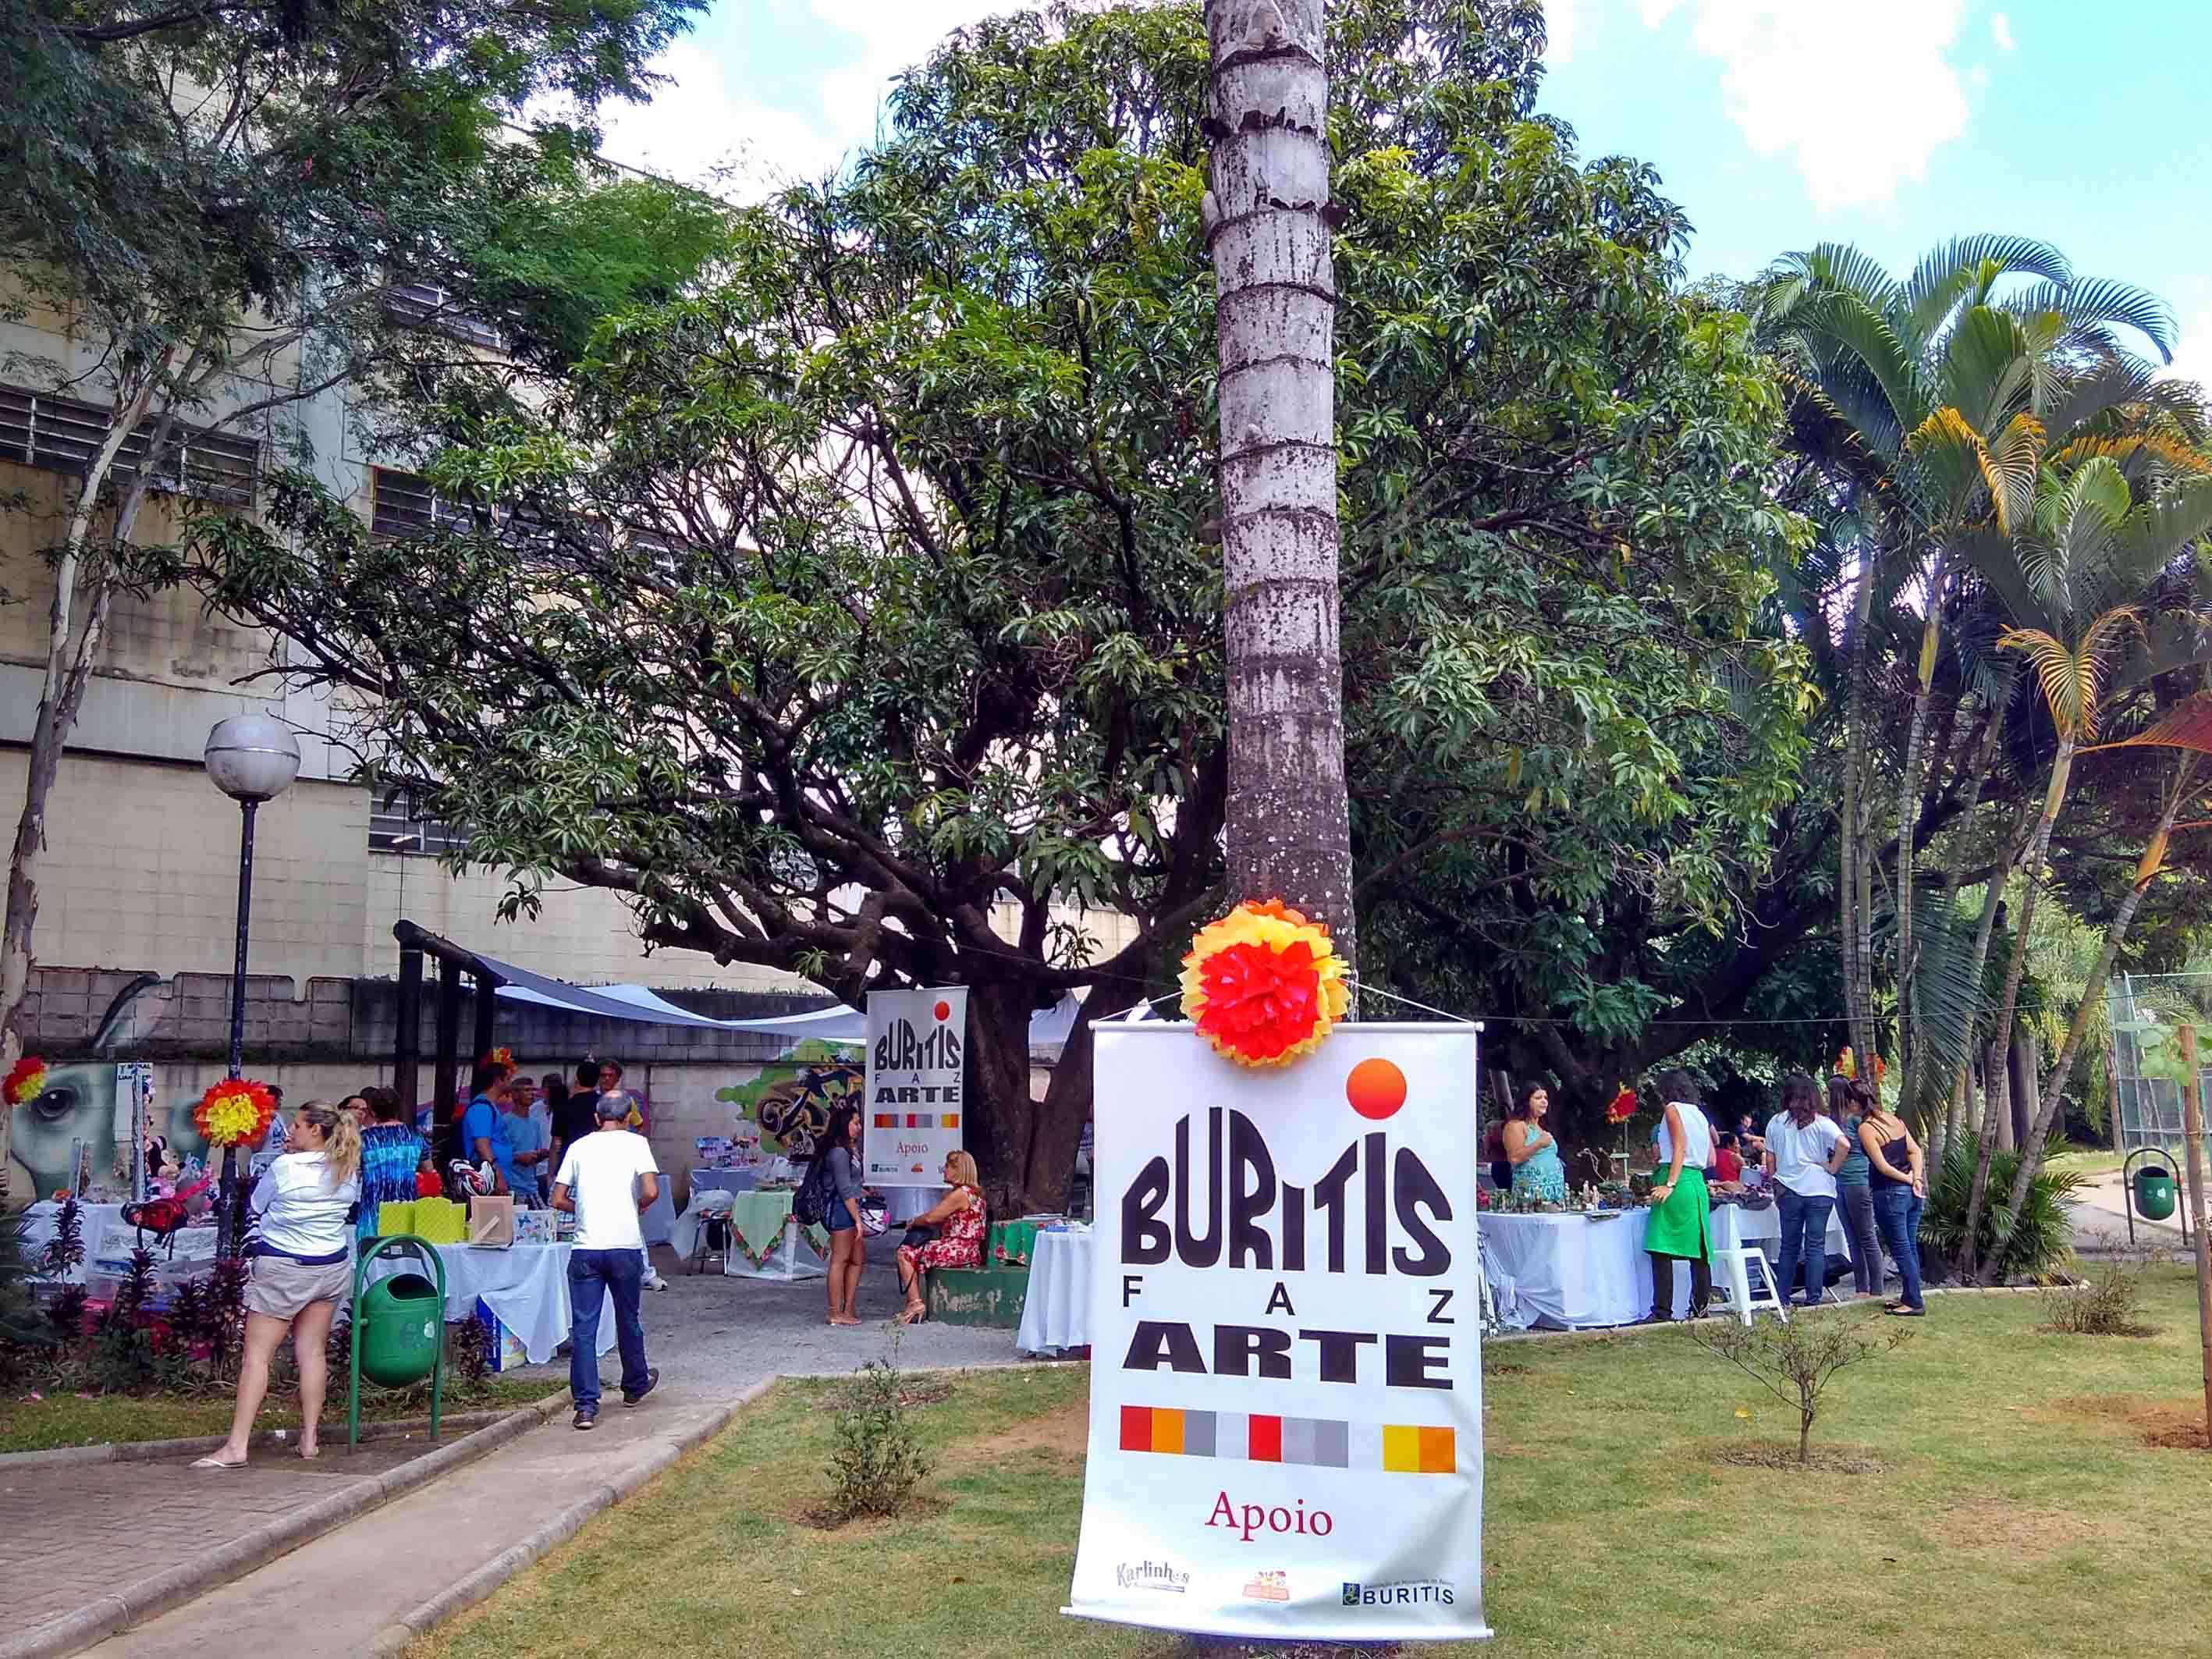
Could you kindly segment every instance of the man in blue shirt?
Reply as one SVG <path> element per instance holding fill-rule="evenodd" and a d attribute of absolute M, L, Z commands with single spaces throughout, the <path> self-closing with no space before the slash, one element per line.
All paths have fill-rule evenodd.
<path fill-rule="evenodd" d="M 498 1151 L 499 1123 L 511 1094 L 511 1072 L 502 1065 L 495 1064 L 478 1068 L 474 1095 L 463 1115 L 460 1136 L 464 1158 L 474 1168 L 490 1163 L 505 1170 Z"/>
<path fill-rule="evenodd" d="M 503 1179 L 518 1204 L 528 1207 L 542 1207 L 544 1201 L 539 1191 L 539 1174 L 549 1149 L 542 1128 L 530 1115 L 529 1079 L 518 1078 L 510 1083 L 508 1098 L 503 1103 L 492 1146 Z"/>

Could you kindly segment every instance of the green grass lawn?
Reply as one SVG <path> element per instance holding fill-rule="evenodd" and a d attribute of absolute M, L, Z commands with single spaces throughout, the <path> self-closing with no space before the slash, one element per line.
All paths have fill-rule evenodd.
<path fill-rule="evenodd" d="M 1504 1649 L 1516 1654 L 1619 1659 L 1685 1656 L 1970 1656 L 2205 1651 L 2212 1644 L 2212 1455 L 2148 1443 L 2203 1425 L 2193 1283 L 2185 1270 L 2148 1274 L 2144 1315 L 2162 1330 L 2152 1340 L 2070 1338 L 2039 1334 L 2036 1296 L 1937 1297 L 1908 1348 L 1841 1375 L 1814 1442 L 1859 1466 L 1856 1474 L 1746 1468 L 1723 1460 L 1751 1442 L 1795 1443 L 1795 1416 L 1675 1331 L 1493 1345 L 1487 1354 L 1486 1608 Z M 917 1415 L 941 1461 L 920 1514 L 826 1534 L 804 1520 L 825 1490 L 823 1385 L 786 1383 L 711 1443 L 413 1652 L 421 1659 L 669 1652 L 751 1658 L 1162 1658 L 1184 1650 L 1176 1638 L 1062 1620 L 1080 1506 L 1085 1371 L 1065 1369 L 971 1375 Z"/>
<path fill-rule="evenodd" d="M 143 1398 L 117 1395 L 47 1394 L 40 1400 L 17 1391 L 0 1399 L 0 1454 L 99 1443 L 188 1437 L 227 1432 L 231 1420 L 234 1398 L 228 1394 L 187 1397 L 161 1395 Z M 475 1385 L 453 1384 L 445 1392 L 443 1410 L 453 1413 L 515 1407 L 542 1398 L 557 1385 L 544 1380 L 494 1376 Z M 404 1391 L 365 1390 L 362 1401 L 362 1421 L 387 1421 L 428 1416 L 428 1392 L 424 1388 Z M 300 1422 L 295 1399 L 271 1398 L 259 1415 L 259 1430 L 296 1429 Z M 342 1395 L 325 1405 L 323 1432 L 343 1437 L 346 1403 Z"/>

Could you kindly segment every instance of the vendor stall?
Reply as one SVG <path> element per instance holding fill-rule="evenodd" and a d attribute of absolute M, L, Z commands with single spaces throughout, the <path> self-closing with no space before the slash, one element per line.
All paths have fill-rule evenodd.
<path fill-rule="evenodd" d="M 128 1268 L 132 1253 L 142 1240 L 155 1255 L 157 1275 L 164 1279 L 197 1275 L 210 1269 L 216 1256 L 216 1229 L 211 1225 L 185 1227 L 166 1241 L 149 1232 L 143 1233 L 125 1220 L 121 1205 L 83 1203 L 79 1207 L 84 1259 L 64 1275 L 65 1281 L 82 1285 L 100 1277 L 118 1277 Z M 25 1208 L 24 1253 L 34 1265 L 57 1231 L 61 1205 L 43 1200 Z"/>
<path fill-rule="evenodd" d="M 1652 1287 L 1650 1262 L 1644 1248 L 1649 1212 L 1638 1210 L 1525 1214 L 1485 1212 L 1478 1218 L 1486 1273 L 1499 1322 L 1509 1330 L 1536 1326 L 1574 1329 L 1632 1324 L 1650 1312 Z M 1757 1243 L 1771 1259 L 1778 1253 L 1778 1212 L 1720 1204 L 1712 1210 L 1711 1242 L 1717 1249 Z M 1846 1249 L 1844 1231 L 1832 1213 L 1826 1246 L 1831 1255 L 1842 1257 Z M 1686 1313 L 1688 1273 L 1676 1273 L 1674 1317 Z"/>
<path fill-rule="evenodd" d="M 444 1266 L 447 1288 L 446 1320 L 449 1324 L 474 1318 L 478 1300 L 520 1340 L 531 1364 L 550 1364 L 560 1345 L 568 1340 L 573 1322 L 568 1270 L 571 1243 L 520 1243 L 498 1248 L 444 1244 L 434 1245 Z M 372 1280 L 411 1269 L 415 1265 L 404 1255 L 380 1257 L 368 1266 Z M 603 1303 L 596 1350 L 603 1354 L 615 1346 L 617 1336 L 613 1310 Z"/>
<path fill-rule="evenodd" d="M 793 1191 L 781 1188 L 736 1193 L 730 1196 L 731 1247 L 723 1258 L 726 1275 L 787 1280 L 821 1276 L 825 1273 L 829 1246 L 827 1233 L 822 1227 L 801 1227 L 792 1213 Z"/>

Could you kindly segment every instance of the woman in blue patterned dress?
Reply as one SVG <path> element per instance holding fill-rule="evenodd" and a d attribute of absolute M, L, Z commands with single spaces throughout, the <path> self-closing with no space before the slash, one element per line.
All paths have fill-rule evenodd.
<path fill-rule="evenodd" d="M 417 1196 L 416 1172 L 425 1146 L 391 1089 L 371 1085 L 344 1103 L 346 1107 L 364 1106 L 371 1121 L 362 1133 L 360 1212 L 356 1224 L 357 1238 L 365 1242 L 376 1237 L 380 1206 L 386 1201 L 410 1201 Z"/>
<path fill-rule="evenodd" d="M 1548 1093 L 1541 1085 L 1528 1087 L 1504 1127 L 1504 1141 L 1509 1163 L 1512 1165 L 1511 1188 L 1516 1198 L 1534 1198 L 1553 1203 L 1565 1202 L 1565 1172 L 1555 1138 L 1540 1127 L 1548 1109 Z"/>

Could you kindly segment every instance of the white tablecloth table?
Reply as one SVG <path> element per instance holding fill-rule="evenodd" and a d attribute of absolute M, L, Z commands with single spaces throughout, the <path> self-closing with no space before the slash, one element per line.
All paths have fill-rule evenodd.
<path fill-rule="evenodd" d="M 695 1196 L 704 1189 L 732 1192 L 752 1190 L 757 1184 L 758 1172 L 750 1169 L 732 1169 L 695 1166 L 687 1170 L 687 1187 L 689 1194 Z"/>
<path fill-rule="evenodd" d="M 521 1340 L 530 1363 L 539 1365 L 551 1361 L 559 1345 L 568 1340 L 572 1322 L 568 1271 L 571 1244 L 560 1243 L 543 1244 L 520 1243 L 501 1249 L 441 1244 L 434 1246 L 444 1265 L 447 1292 L 445 1316 L 448 1323 L 473 1318 L 478 1298 Z M 373 1279 L 421 1269 L 412 1252 L 391 1252 L 370 1265 Z M 611 1300 L 604 1296 L 596 1350 L 602 1354 L 616 1346 L 615 1317 Z"/>
<path fill-rule="evenodd" d="M 1034 1239 L 1023 1315 L 1016 1345 L 1020 1352 L 1042 1352 L 1088 1347 L 1094 1239 L 1090 1232 L 1039 1231 Z"/>
<path fill-rule="evenodd" d="M 1480 1212 L 1478 1224 L 1484 1259 L 1500 1322 L 1511 1330 L 1539 1325 L 1575 1329 L 1629 1324 L 1650 1313 L 1652 1297 L 1651 1267 L 1644 1248 L 1650 1212 L 1639 1208 L 1590 1218 L 1578 1213 L 1527 1214 Z M 1712 1212 L 1711 1238 L 1716 1249 L 1756 1243 L 1771 1261 L 1778 1253 L 1778 1210 L 1747 1211 L 1735 1205 L 1720 1205 Z M 1687 1311 L 1690 1275 L 1686 1268 L 1674 1274 L 1674 1314 L 1679 1317 Z M 1845 1253 L 1844 1231 L 1832 1212 L 1826 1249 L 1839 1258 Z"/>

